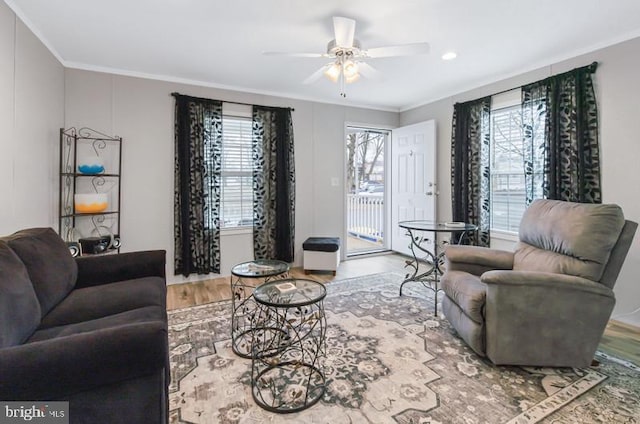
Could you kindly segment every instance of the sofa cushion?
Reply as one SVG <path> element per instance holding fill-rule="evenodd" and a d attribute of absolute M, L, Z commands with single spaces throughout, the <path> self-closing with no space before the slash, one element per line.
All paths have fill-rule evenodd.
<path fill-rule="evenodd" d="M 0 241 L 0 348 L 18 345 L 25 341 L 39 325 L 41 317 L 40 306 L 26 268 L 18 257 L 5 242 Z"/>
<path fill-rule="evenodd" d="M 449 298 L 453 302 L 472 320 L 478 323 L 484 323 L 484 311 L 486 300 L 486 284 L 481 282 L 480 277 L 461 271 L 448 271 L 443 276 L 441 281 L 442 285 L 442 289 Z"/>
<path fill-rule="evenodd" d="M 52 228 L 33 228 L 17 232 L 5 238 L 8 244 L 25 265 L 40 305 L 42 316 L 46 314 L 66 296 L 74 287 L 77 276 L 77 265 L 66 245 Z"/>
<path fill-rule="evenodd" d="M 40 329 L 82 322 L 96 319 L 147 306 L 158 306 L 166 310 L 166 287 L 165 280 L 160 277 L 147 277 L 73 290 L 56 308 L 43 318 Z"/>
<path fill-rule="evenodd" d="M 159 306 L 148 306 L 92 320 L 48 328 L 36 331 L 27 341 L 27 343 L 69 336 L 75 334 L 79 334 L 104 329 L 143 322 L 157 321 L 166 322 L 167 318 L 165 309 Z"/>
<path fill-rule="evenodd" d="M 625 223 L 624 216 L 620 207 L 612 204 L 584 204 L 551 200 L 536 200 L 529 206 L 522 219 L 519 232 L 520 241 L 514 255 L 514 270 L 551 272 L 567 274 L 582 277 L 595 281 L 599 281 L 615 244 Z"/>
<path fill-rule="evenodd" d="M 168 363 L 167 322 L 154 320 L 100 329 L 93 331 L 22 344 L 1 350 L 0 373 L 0 399 L 29 400 L 68 399 L 72 394 L 99 390 L 107 396 L 111 395 L 108 385 L 116 388 L 125 381 L 156 373 L 164 376 Z M 70 422 L 87 423 L 82 419 L 74 419 Z M 117 423 L 129 423 L 124 418 Z M 159 404 L 164 399 L 157 399 Z"/>

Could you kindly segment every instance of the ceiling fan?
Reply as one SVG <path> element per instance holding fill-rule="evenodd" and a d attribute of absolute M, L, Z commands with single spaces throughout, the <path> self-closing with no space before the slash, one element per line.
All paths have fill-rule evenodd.
<path fill-rule="evenodd" d="M 297 53 L 275 52 L 264 52 L 265 55 L 316 58 L 331 58 L 330 62 L 324 65 L 302 82 L 309 85 L 324 75 L 333 82 L 340 82 L 340 95 L 346 98 L 345 85 L 357 81 L 361 76 L 374 79 L 379 78 L 379 72 L 364 60 L 388 57 L 424 54 L 429 52 L 429 44 L 424 42 L 363 49 L 359 41 L 354 38 L 356 21 L 345 17 L 333 17 L 334 34 L 335 38 L 328 43 L 326 53 Z"/>

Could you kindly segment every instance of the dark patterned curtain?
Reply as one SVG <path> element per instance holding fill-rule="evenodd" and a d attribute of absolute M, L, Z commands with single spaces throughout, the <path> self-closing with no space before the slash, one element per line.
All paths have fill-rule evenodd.
<path fill-rule="evenodd" d="M 523 87 L 521 91 L 522 95 L 522 129 L 523 151 L 525 186 L 525 198 L 527 208 L 535 199 L 544 198 L 543 188 L 546 187 L 548 182 L 547 175 L 543 172 L 546 153 L 546 105 L 545 101 L 546 97 L 546 88 L 539 84 L 535 86 Z"/>
<path fill-rule="evenodd" d="M 203 274 L 220 272 L 220 230 L 219 225 L 222 125 L 222 102 L 213 100 L 196 98 L 173 93 L 176 100 L 175 109 L 175 189 L 174 204 L 175 274 L 189 275 L 193 273 Z"/>
<path fill-rule="evenodd" d="M 254 192 L 254 254 L 256 259 L 275 259 L 287 262 L 294 262 L 295 204 L 295 186 L 294 143 L 291 110 L 287 108 L 280 108 L 253 106 L 253 120 L 252 153 L 254 164 L 253 176 Z"/>
<path fill-rule="evenodd" d="M 588 66 L 575 69 L 522 87 L 522 100 L 525 129 L 524 138 L 526 150 L 525 161 L 525 172 L 527 204 L 539 197 L 585 203 L 601 203 L 600 166 L 599 153 L 597 108 L 592 76 L 596 72 L 597 62 Z M 544 124 L 544 137 L 536 136 L 535 125 L 542 120 Z"/>
<path fill-rule="evenodd" d="M 490 175 L 489 170 L 490 160 L 490 124 L 491 98 L 487 97 L 469 102 L 454 104 L 452 135 L 451 166 L 452 178 L 452 204 L 453 220 L 467 222 L 478 226 L 478 232 L 470 233 L 468 242 L 473 245 L 482 246 L 489 246 L 490 238 L 489 232 L 490 226 Z M 453 236 L 453 241 L 457 243 L 457 238 Z"/>

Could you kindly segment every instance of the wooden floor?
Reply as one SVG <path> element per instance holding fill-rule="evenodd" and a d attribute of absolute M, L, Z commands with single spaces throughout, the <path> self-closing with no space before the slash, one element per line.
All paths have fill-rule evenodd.
<path fill-rule="evenodd" d="M 393 272 L 406 273 L 404 267 L 406 258 L 396 254 L 385 254 L 348 260 L 341 263 L 335 277 L 332 273 L 316 273 L 305 275 L 301 268 L 293 268 L 290 272 L 290 277 L 301 277 L 310 278 L 326 284 L 332 281 L 384 272 Z M 230 299 L 230 277 L 221 277 L 214 279 L 191 283 L 169 285 L 167 298 L 168 310 L 176 309 Z M 600 349 L 605 352 L 630 361 L 640 366 L 640 328 L 616 321 L 610 321 L 601 342 Z"/>

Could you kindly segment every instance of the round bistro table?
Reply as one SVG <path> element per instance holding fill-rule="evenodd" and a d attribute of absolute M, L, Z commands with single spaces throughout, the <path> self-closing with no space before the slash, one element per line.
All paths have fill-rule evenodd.
<path fill-rule="evenodd" d="M 251 384 L 253 398 L 259 406 L 271 412 L 290 413 L 301 411 L 315 404 L 322 398 L 326 388 L 325 377 L 321 362 L 326 354 L 325 338 L 327 326 L 323 303 L 326 293 L 325 285 L 312 280 L 296 278 L 266 282 L 254 290 L 254 298 L 258 306 L 257 324 L 253 332 Z"/>
<path fill-rule="evenodd" d="M 251 345 L 253 322 L 257 307 L 253 298 L 254 285 L 248 284 L 246 279 L 263 279 L 262 284 L 278 277 L 286 277 L 290 268 L 286 262 L 275 260 L 267 260 L 259 259 L 238 264 L 233 267 L 231 271 L 232 312 L 231 327 L 232 350 L 236 355 L 246 358 L 251 358 Z"/>
<path fill-rule="evenodd" d="M 444 252 L 439 250 L 439 244 L 437 238 L 437 233 L 444 233 L 459 234 L 458 243 L 462 241 L 464 236 L 468 233 L 477 229 L 476 225 L 465 223 L 444 223 L 432 221 L 418 220 L 412 221 L 402 221 L 397 224 L 401 227 L 406 230 L 411 242 L 409 247 L 412 253 L 413 259 L 408 261 L 405 267 L 409 267 L 413 269 L 413 274 L 408 274 L 400 286 L 399 295 L 402 296 L 402 289 L 405 284 L 411 282 L 420 282 L 425 287 L 434 292 L 435 314 L 437 317 L 438 307 L 437 295 L 440 290 L 439 285 L 439 278 L 442 274 L 441 263 L 443 260 Z M 426 237 L 417 233 L 428 232 L 433 233 L 433 238 Z M 433 241 L 433 251 L 431 251 L 427 245 Z"/>

